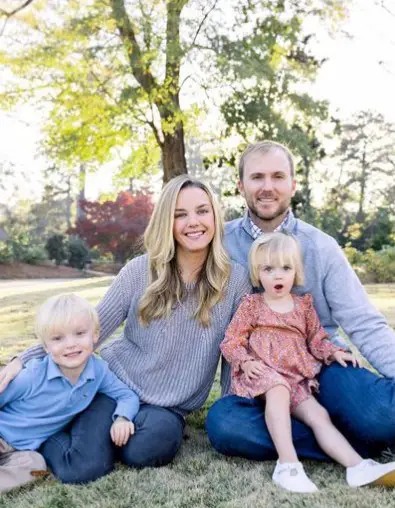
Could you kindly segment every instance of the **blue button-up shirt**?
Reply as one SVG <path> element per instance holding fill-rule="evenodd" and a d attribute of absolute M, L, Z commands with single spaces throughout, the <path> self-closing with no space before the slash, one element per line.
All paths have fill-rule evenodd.
<path fill-rule="evenodd" d="M 4 392 L 0 394 L 0 436 L 17 450 L 29 449 L 33 450 L 38 449 L 41 444 L 52 435 L 64 428 L 76 415 L 86 409 L 98 392 L 105 394 L 115 400 L 117 404 L 113 417 L 122 416 L 132 421 L 139 410 L 139 399 L 136 393 L 119 380 L 109 369 L 107 362 L 94 356 L 90 357 L 76 384 L 71 384 L 48 354 L 45 358 L 30 361 L 25 368 L 8 386 Z"/>

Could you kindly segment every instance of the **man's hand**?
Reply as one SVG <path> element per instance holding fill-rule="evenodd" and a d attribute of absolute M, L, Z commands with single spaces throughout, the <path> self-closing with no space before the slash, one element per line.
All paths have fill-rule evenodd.
<path fill-rule="evenodd" d="M 135 430 L 134 423 L 122 417 L 118 417 L 112 425 L 110 431 L 111 438 L 116 446 L 122 446 L 126 444 L 130 436 L 134 434 Z"/>
<path fill-rule="evenodd" d="M 18 358 L 14 358 L 9 364 L 0 371 L 0 393 L 4 391 L 7 387 L 10 382 L 18 375 L 23 368 L 22 361 Z"/>
<path fill-rule="evenodd" d="M 256 379 L 265 374 L 265 367 L 258 361 L 252 360 L 248 360 L 250 361 L 246 361 L 241 364 L 241 368 L 244 372 L 247 378 L 247 379 L 252 380 Z"/>
<path fill-rule="evenodd" d="M 344 367 L 348 367 L 346 362 L 350 362 L 355 367 L 361 367 L 360 361 L 359 361 L 353 353 L 341 351 L 337 351 L 332 355 L 334 360 L 340 364 Z"/>

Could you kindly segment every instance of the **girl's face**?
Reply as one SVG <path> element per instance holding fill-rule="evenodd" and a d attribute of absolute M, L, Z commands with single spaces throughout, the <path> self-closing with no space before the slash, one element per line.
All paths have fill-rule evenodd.
<path fill-rule="evenodd" d="M 290 264 L 268 263 L 267 260 L 263 260 L 262 264 L 259 260 L 259 278 L 262 286 L 265 290 L 265 295 L 272 299 L 280 299 L 289 294 L 294 284 L 295 276 L 295 268 Z"/>
<path fill-rule="evenodd" d="M 190 253 L 203 252 L 207 253 L 215 232 L 215 221 L 213 208 L 209 197 L 205 191 L 196 187 L 186 187 L 179 192 L 176 203 L 173 231 L 174 238 L 177 244 L 177 248 Z"/>

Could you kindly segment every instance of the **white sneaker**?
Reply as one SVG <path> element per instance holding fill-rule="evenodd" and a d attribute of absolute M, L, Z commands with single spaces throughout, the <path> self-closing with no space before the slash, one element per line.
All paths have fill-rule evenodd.
<path fill-rule="evenodd" d="M 311 493 L 319 491 L 316 486 L 307 476 L 303 468 L 303 466 L 300 462 L 292 463 L 279 463 L 278 460 L 272 477 L 274 483 L 275 483 L 286 490 L 293 492 L 304 493 Z"/>
<path fill-rule="evenodd" d="M 353 487 L 357 487 L 370 484 L 391 487 L 395 487 L 395 462 L 383 464 L 378 463 L 371 459 L 366 459 L 361 461 L 358 465 L 352 467 L 348 467 L 346 471 L 346 480 L 349 486 Z"/>

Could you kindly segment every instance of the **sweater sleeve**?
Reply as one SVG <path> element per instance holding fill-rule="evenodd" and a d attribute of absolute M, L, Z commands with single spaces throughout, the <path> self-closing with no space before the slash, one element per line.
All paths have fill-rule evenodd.
<path fill-rule="evenodd" d="M 314 357 L 328 365 L 334 360 L 330 357 L 337 351 L 343 350 L 334 344 L 328 339 L 328 335 L 321 325 L 319 318 L 313 304 L 313 299 L 311 294 L 308 294 L 303 297 L 303 302 L 305 311 L 305 315 L 307 336 L 307 344 L 309 350 Z"/>
<path fill-rule="evenodd" d="M 345 332 L 352 342 L 377 371 L 387 377 L 395 378 L 395 335 L 393 329 L 389 327 L 384 317 L 371 303 L 366 292 L 342 251 L 332 238 L 332 244 L 326 246 L 326 253 L 322 256 L 324 267 L 324 292 L 334 320 Z"/>
<path fill-rule="evenodd" d="M 254 325 L 254 302 L 253 295 L 247 295 L 242 301 L 225 333 L 225 337 L 220 347 L 224 358 L 231 364 L 233 371 L 238 371 L 242 363 L 246 361 L 256 359 L 249 352 L 249 337 Z"/>

